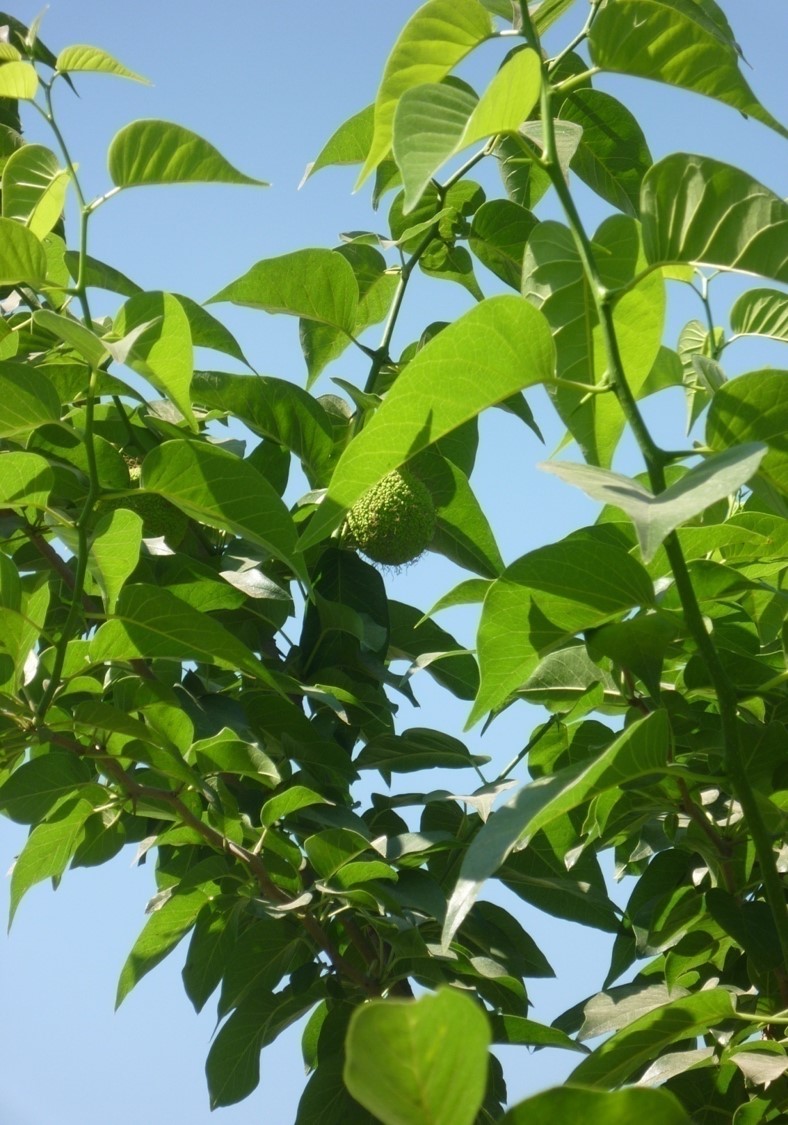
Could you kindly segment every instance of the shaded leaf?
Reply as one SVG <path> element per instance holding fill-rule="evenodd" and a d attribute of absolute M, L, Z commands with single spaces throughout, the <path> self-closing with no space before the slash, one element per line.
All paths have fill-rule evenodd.
<path fill-rule="evenodd" d="M 203 523 L 251 540 L 292 566 L 300 573 L 303 564 L 295 557 L 295 527 L 286 506 L 268 482 L 252 465 L 231 453 L 211 444 L 175 439 L 155 447 L 144 459 L 141 480 L 143 488 L 157 492 L 179 507 L 186 515 Z"/>
<path fill-rule="evenodd" d="M 706 423 L 706 440 L 713 449 L 721 449 L 748 442 L 764 442 L 769 448 L 758 469 L 758 474 L 784 495 L 788 497 L 788 372 L 768 369 L 743 375 L 719 388 L 713 398 Z"/>
<path fill-rule="evenodd" d="M 386 1125 L 471 1125 L 483 1100 L 487 1077 L 487 1049 L 491 1038 L 487 1021 L 479 1007 L 460 993 L 446 989 L 413 1001 L 373 1001 L 358 1008 L 352 1016 L 346 1042 L 345 1084 L 352 1095 Z"/>
<path fill-rule="evenodd" d="M 750 442 L 707 458 L 699 465 L 691 469 L 677 482 L 656 496 L 635 480 L 596 467 L 557 462 L 541 464 L 543 469 L 580 488 L 593 498 L 622 509 L 633 521 L 644 560 L 650 562 L 660 545 L 671 532 L 716 502 L 734 493 L 753 476 L 768 450 L 758 442 Z"/>
<path fill-rule="evenodd" d="M 620 786 L 631 779 L 664 770 L 668 759 L 669 729 L 665 712 L 656 712 L 646 718 L 634 723 L 594 760 L 578 769 L 572 767 L 538 779 L 526 786 L 492 815 L 473 840 L 464 858 L 459 878 L 448 905 L 442 940 L 445 948 L 476 899 L 485 881 L 498 870 L 515 847 L 524 848 L 537 832 L 573 809 L 585 804 L 595 795 Z"/>

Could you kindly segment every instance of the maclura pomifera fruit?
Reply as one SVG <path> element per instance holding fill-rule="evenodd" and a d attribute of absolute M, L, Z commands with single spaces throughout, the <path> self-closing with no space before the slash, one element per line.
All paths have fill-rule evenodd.
<path fill-rule="evenodd" d="M 360 497 L 347 516 L 348 541 L 372 561 L 383 565 L 398 566 L 415 560 L 426 550 L 434 536 L 436 525 L 436 513 L 431 494 L 424 484 L 407 469 L 392 471 Z"/>
<path fill-rule="evenodd" d="M 143 522 L 143 537 L 148 538 L 157 538 L 163 536 L 170 547 L 177 547 L 183 539 L 188 525 L 188 519 L 183 512 L 157 493 L 141 491 L 136 494 L 108 498 L 99 500 L 96 506 L 96 516 L 100 517 L 120 508 L 128 509 L 139 515 Z M 141 473 L 141 461 L 134 457 L 124 454 L 129 473 L 131 486 L 138 486 Z"/>

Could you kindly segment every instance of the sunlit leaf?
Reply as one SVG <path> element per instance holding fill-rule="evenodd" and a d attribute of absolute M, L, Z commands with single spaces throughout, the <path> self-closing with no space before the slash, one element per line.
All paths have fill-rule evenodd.
<path fill-rule="evenodd" d="M 778 290 L 764 289 L 753 289 L 744 293 L 737 299 L 730 312 L 731 330 L 739 336 L 753 335 L 788 342 L 788 295 Z"/>
<path fill-rule="evenodd" d="M 644 1064 L 651 1060 L 671 1043 L 692 1039 L 735 1016 L 732 993 L 722 988 L 715 988 L 672 1000 L 628 1024 L 605 1041 L 572 1072 L 569 1082 L 590 1086 L 605 1086 L 622 1084 Z"/>
<path fill-rule="evenodd" d="M 217 372 L 196 372 L 192 384 L 192 390 L 195 400 L 208 407 L 227 411 L 239 418 L 254 432 L 281 445 L 297 455 L 310 475 L 320 475 L 327 466 L 333 454 L 333 435 L 328 415 L 314 398 L 296 385 L 273 377 L 236 375 Z"/>
<path fill-rule="evenodd" d="M 46 280 L 48 268 L 46 252 L 41 242 L 28 228 L 8 218 L 0 218 L 0 285 L 27 284 L 39 290 Z"/>
<path fill-rule="evenodd" d="M 0 402 L 2 406 L 0 413 L 0 437 L 22 437 L 37 427 L 59 419 L 61 411 L 59 396 L 50 381 L 34 367 L 11 361 L 0 362 Z"/>
<path fill-rule="evenodd" d="M 637 216 L 639 209 L 639 199 L 642 180 L 652 161 L 644 135 L 634 115 L 620 102 L 602 91 L 590 89 L 579 89 L 570 94 L 560 106 L 560 118 L 580 126 L 583 132 L 570 164 L 573 171 L 600 196 L 627 214 Z"/>
<path fill-rule="evenodd" d="M 358 285 L 351 267 L 343 255 L 327 249 L 305 249 L 258 262 L 245 274 L 222 289 L 206 303 L 226 301 L 272 313 L 285 313 L 327 324 L 351 334 L 355 326 L 358 300 Z"/>
<path fill-rule="evenodd" d="M 158 120 L 141 120 L 130 123 L 120 130 L 112 140 L 108 155 L 109 172 L 113 183 L 122 188 L 159 184 L 206 183 L 221 183 L 260 186 L 267 186 L 264 181 L 251 178 L 234 168 L 213 145 L 183 126 Z"/>
<path fill-rule="evenodd" d="M 760 275 L 788 283 L 788 252 L 785 235 L 788 230 L 788 204 L 773 192 L 739 169 L 708 157 L 679 153 L 667 157 L 653 166 L 643 180 L 641 203 L 644 248 L 650 264 L 689 262 Z"/>
<path fill-rule="evenodd" d="M 687 89 L 716 99 L 764 123 L 786 137 L 788 133 L 759 102 L 739 70 L 739 55 L 729 35 L 721 34 L 721 27 L 707 15 L 703 5 L 698 3 L 678 4 L 669 0 L 607 0 L 601 6 L 592 25 L 589 42 L 593 64 L 604 69 L 651 79 Z"/>
<path fill-rule="evenodd" d="M 142 537 L 142 519 L 135 512 L 121 508 L 111 512 L 98 521 L 90 545 L 89 566 L 102 591 L 108 613 L 114 612 L 118 596 L 126 580 L 133 572 L 137 565 Z"/>
<path fill-rule="evenodd" d="M 321 150 L 314 162 L 307 165 L 303 178 L 299 186 L 303 186 L 307 179 L 322 168 L 334 165 L 357 164 L 363 163 L 371 145 L 374 126 L 374 105 L 369 105 L 345 121 L 332 135 Z"/>
<path fill-rule="evenodd" d="M 364 166 L 357 182 L 359 187 L 387 154 L 391 146 L 394 118 L 398 101 L 407 90 L 426 83 L 440 82 L 472 49 L 493 33 L 493 23 L 489 14 L 478 0 L 428 0 L 405 25 L 387 61 L 375 102 L 373 135 Z"/>
<path fill-rule="evenodd" d="M 635 1121 L 647 1122 L 651 1125 L 690 1125 L 691 1120 L 675 1097 L 668 1091 L 654 1089 L 636 1088 L 610 1092 L 564 1087 L 546 1091 L 520 1102 L 505 1114 L 500 1125 L 532 1125 L 536 1120 L 542 1125 L 565 1125 L 569 1122 L 582 1121 L 584 1125 L 628 1125 Z"/>
<path fill-rule="evenodd" d="M 9 928 L 23 896 L 31 887 L 47 878 L 59 876 L 63 873 L 76 847 L 85 821 L 93 812 L 93 803 L 81 795 L 63 801 L 51 814 L 47 821 L 34 827 L 15 863 L 11 875 Z M 100 798 L 103 791 L 96 787 Z"/>
<path fill-rule="evenodd" d="M 126 358 L 126 362 L 166 394 L 195 430 L 197 425 L 191 405 L 190 388 L 194 365 L 192 337 L 188 317 L 178 299 L 169 293 L 157 292 L 144 292 L 130 298 L 116 316 L 114 327 L 119 335 L 126 336 L 137 330 L 141 330 L 135 338 Z"/>
<path fill-rule="evenodd" d="M 167 590 L 144 584 L 132 584 L 124 587 L 116 606 L 115 614 L 100 627 L 90 643 L 90 658 L 93 663 L 144 658 L 184 661 L 199 660 L 233 669 L 240 669 L 272 686 L 274 682 L 270 673 L 256 656 L 229 631 L 212 618 L 196 610 Z"/>
<path fill-rule="evenodd" d="M 60 51 L 57 57 L 55 68 L 59 73 L 91 72 L 108 74 L 129 79 L 149 85 L 148 80 L 142 76 L 127 68 L 111 55 L 102 49 L 92 46 L 79 44 L 67 47 Z"/>
<path fill-rule="evenodd" d="M 285 505 L 266 479 L 249 463 L 214 445 L 177 439 L 162 444 L 153 449 L 144 460 L 141 481 L 144 488 L 160 493 L 192 518 L 255 542 L 300 571 L 300 566 L 295 557 L 295 527 Z"/>
<path fill-rule="evenodd" d="M 30 63 L 21 61 L 9 61 L 0 66 L 0 98 L 9 98 L 25 100 L 34 100 L 38 87 L 38 76 L 36 70 Z"/>
<path fill-rule="evenodd" d="M 304 536 L 304 546 L 318 541 L 338 523 L 344 511 L 386 474 L 481 411 L 504 400 L 525 387 L 550 380 L 553 370 L 553 349 L 549 329 L 541 315 L 516 296 L 500 296 L 487 299 L 433 338 L 409 363 L 372 419 L 344 452 L 333 475 L 329 491 Z"/>
<path fill-rule="evenodd" d="M 13 219 L 26 226 L 37 238 L 44 238 L 53 228 L 62 215 L 69 178 L 68 172 L 62 169 L 56 156 L 46 146 L 29 144 L 13 153 L 3 168 L 2 183 L 2 209 L 4 218 Z"/>

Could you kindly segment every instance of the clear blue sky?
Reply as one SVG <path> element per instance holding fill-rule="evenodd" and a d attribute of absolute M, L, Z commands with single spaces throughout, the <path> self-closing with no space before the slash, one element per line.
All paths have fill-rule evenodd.
<path fill-rule="evenodd" d="M 157 117 L 183 123 L 212 141 L 243 171 L 273 183 L 267 190 L 196 187 L 132 190 L 111 201 L 95 218 L 91 251 L 147 288 L 172 290 L 203 300 L 259 259 L 306 246 L 334 246 L 342 230 L 382 227 L 364 192 L 351 196 L 352 171 L 329 169 L 296 192 L 305 165 L 342 120 L 372 100 L 385 58 L 400 27 L 418 5 L 410 0 L 302 0 L 298 3 L 186 0 L 52 0 L 41 33 L 55 52 L 71 42 L 100 45 L 154 81 L 152 89 L 99 76 L 79 80 L 79 100 L 60 88 L 61 120 L 89 196 L 107 190 L 105 151 L 115 131 L 134 117 Z M 0 1119 L 4 1125 L 198 1125 L 209 1120 L 203 1065 L 213 1027 L 212 1005 L 197 1019 L 183 993 L 179 975 L 185 945 L 141 983 L 115 1016 L 112 1009 L 118 972 L 141 926 L 153 883 L 149 867 L 133 868 L 129 851 L 104 868 L 67 873 L 56 895 L 47 884 L 33 889 L 23 903 L 0 958 L 1 1032 Z M 546 437 L 546 450 L 513 419 L 500 413 L 485 419 L 475 487 L 492 520 L 506 561 L 594 519 L 596 509 L 577 492 L 533 468 L 562 436 L 544 400 L 536 394 L 531 401 Z M 742 166 L 782 195 L 786 194 L 785 146 L 766 128 L 710 101 L 657 86 L 609 77 L 598 85 L 627 100 L 633 97 L 655 159 L 676 150 L 704 153 Z M 560 924 L 523 909 L 522 922 L 544 947 L 560 979 L 533 985 L 534 1017 L 545 1022 L 600 986 L 607 964 L 607 942 L 590 930 Z M 785 51 L 788 11 L 785 0 L 721 0 L 752 68 L 745 73 L 770 111 L 786 118 Z M 263 1054 L 261 1086 L 248 1101 L 217 1113 L 226 1125 L 290 1125 L 304 1081 L 297 1033 L 288 1034 Z M 305 374 L 294 319 L 217 306 L 259 371 L 302 382 Z M 400 347 L 419 334 L 426 321 L 457 316 L 471 300 L 459 287 L 419 280 L 408 299 L 395 342 Z M 575 1064 L 571 1056 L 508 1049 L 503 1058 L 514 1100 L 560 1079 Z M 425 608 L 464 576 L 449 564 L 433 557 L 392 581 L 396 596 Z M 538 709 L 512 708 L 477 745 L 500 763 L 512 758 L 541 716 Z M 466 708 L 425 687 L 418 723 L 460 733 Z M 730 374 L 780 361 L 776 348 L 737 343 L 724 357 Z M 23 841 L 23 829 L 0 819 L 0 865 L 7 870 Z M 664 402 L 654 424 L 678 433 L 684 416 L 679 397 Z M 668 344 L 685 321 L 701 313 L 683 297 L 672 303 Z M 466 73 L 470 81 L 492 75 L 496 52 L 488 44 Z M 331 390 L 330 375 L 364 379 L 355 355 L 324 375 L 317 392 Z M 581 2 L 555 30 L 554 43 L 562 43 L 581 25 L 585 6 Z M 725 281 L 718 287 L 717 320 L 722 324 L 739 283 Z M 27 23 L 39 12 L 39 0 L 19 0 L 11 13 Z M 471 622 L 460 614 L 444 622 L 472 642 Z M 606 210 L 580 193 L 594 224 Z M 111 314 L 117 303 L 107 295 L 94 311 Z M 637 469 L 625 450 L 619 468 Z M 31 117 L 29 135 L 45 139 Z M 488 292 L 495 291 L 489 276 L 479 270 Z"/>

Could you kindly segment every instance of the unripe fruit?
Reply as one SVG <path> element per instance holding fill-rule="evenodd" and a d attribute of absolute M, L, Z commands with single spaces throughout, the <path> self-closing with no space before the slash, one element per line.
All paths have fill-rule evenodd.
<path fill-rule="evenodd" d="M 407 471 L 394 470 L 361 497 L 347 515 L 347 525 L 352 543 L 371 560 L 385 565 L 398 566 L 418 558 L 428 546 L 434 536 L 436 524 L 436 512 L 430 492 L 422 482 Z"/>
<path fill-rule="evenodd" d="M 188 519 L 183 512 L 157 493 L 141 491 L 137 494 L 100 500 L 96 506 L 96 515 L 101 516 L 121 508 L 130 510 L 139 515 L 143 522 L 143 537 L 148 538 L 157 538 L 163 536 L 171 547 L 176 547 L 182 540 L 188 527 Z M 141 464 L 139 460 L 124 455 L 129 471 L 130 480 L 133 485 L 138 484 L 141 473 Z"/>

